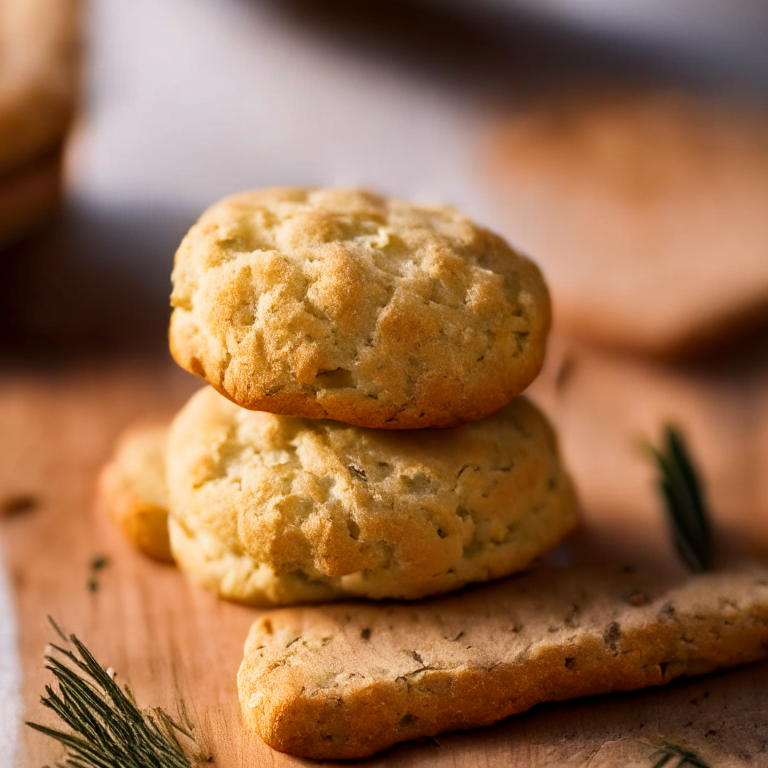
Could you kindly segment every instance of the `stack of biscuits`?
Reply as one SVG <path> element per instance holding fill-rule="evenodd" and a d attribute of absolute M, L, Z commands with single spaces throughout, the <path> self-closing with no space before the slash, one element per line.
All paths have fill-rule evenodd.
<path fill-rule="evenodd" d="M 175 257 L 170 346 L 177 363 L 209 382 L 177 415 L 168 433 L 154 425 L 126 434 L 101 480 L 109 509 L 131 539 L 151 555 L 174 560 L 190 578 L 229 599 L 258 606 L 323 601 L 350 595 L 378 599 L 416 599 L 517 572 L 559 543 L 576 526 L 575 492 L 559 460 L 554 434 L 541 413 L 520 395 L 541 368 L 550 321 L 549 293 L 535 264 L 453 209 L 421 207 L 358 191 L 311 189 L 271 189 L 232 196 L 211 207 L 186 235 Z"/>
<path fill-rule="evenodd" d="M 35 228 L 51 214 L 59 202 L 62 184 L 62 147 L 73 117 L 79 90 L 80 31 L 79 26 L 79 0 L 0 0 L 0 247 L 11 244 Z"/>
<path fill-rule="evenodd" d="M 551 318 L 548 293 L 536 265 L 453 209 L 422 207 L 357 191 L 273 189 L 231 196 L 210 208 L 187 234 L 176 255 L 170 336 L 172 354 L 183 367 L 208 381 L 170 424 L 139 426 L 125 434 L 101 478 L 102 496 L 112 516 L 136 545 L 155 558 L 174 560 L 189 577 L 226 598 L 257 606 L 324 602 L 346 597 L 414 600 L 520 571 L 559 542 L 577 523 L 575 492 L 558 456 L 555 437 L 541 413 L 520 394 L 540 371 Z M 314 758 L 360 758 L 404 740 L 486 725 L 541 702 L 643 687 L 763 658 L 768 652 L 768 579 L 764 566 L 701 575 L 674 586 L 653 575 L 618 566 L 533 569 L 525 575 L 422 603 L 321 605 L 281 609 L 262 614 L 251 627 L 237 681 L 244 721 L 272 747 Z"/>

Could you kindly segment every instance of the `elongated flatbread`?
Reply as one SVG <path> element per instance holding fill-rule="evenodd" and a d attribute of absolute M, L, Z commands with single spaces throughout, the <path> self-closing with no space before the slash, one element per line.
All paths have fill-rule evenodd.
<path fill-rule="evenodd" d="M 489 724 L 543 702 L 661 685 L 683 675 L 696 675 L 753 661 L 768 656 L 768 568 L 753 567 L 698 576 L 676 586 L 663 585 L 653 576 L 616 567 L 566 569 L 544 569 L 491 585 L 415 605 L 376 606 L 352 604 L 278 610 L 264 615 L 251 628 L 237 682 L 245 720 L 273 748 L 311 758 L 350 758 L 366 756 L 405 740 Z"/>

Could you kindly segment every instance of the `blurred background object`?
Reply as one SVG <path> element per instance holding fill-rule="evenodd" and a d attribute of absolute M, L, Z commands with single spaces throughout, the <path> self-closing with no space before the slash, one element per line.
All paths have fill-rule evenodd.
<path fill-rule="evenodd" d="M 735 104 L 719 103 L 675 91 L 622 89 L 593 93 L 584 87 L 548 97 L 508 119 L 494 134 L 490 162 L 505 219 L 504 231 L 529 253 L 535 254 L 549 279 L 560 329 L 613 345 L 670 357 L 728 342 L 747 327 L 766 321 L 768 303 L 768 118 Z"/>
<path fill-rule="evenodd" d="M 4 0 L 0 4 L 0 247 L 9 244 L 33 229 L 52 213 L 60 196 L 62 147 L 75 112 L 80 86 L 80 62 L 81 24 L 79 0 Z"/>
<path fill-rule="evenodd" d="M 405 2 L 273 0 L 140 0 L 123 4 L 92 0 L 87 7 L 88 60 L 84 111 L 68 154 L 68 206 L 54 227 L 32 243 L 24 244 L 0 263 L 0 351 L 20 357 L 89 354 L 98 349 L 163 349 L 172 252 L 184 231 L 208 203 L 234 190 L 277 184 L 369 185 L 387 193 L 429 202 L 451 202 L 510 236 L 507 211 L 488 204 L 492 188 L 483 154 L 488 127 L 519 111 L 529 97 L 610 78 L 612 82 L 734 93 L 758 100 L 768 89 L 768 56 L 751 41 L 767 23 L 762 4 L 711 2 L 693 12 L 673 3 L 654 3 L 641 9 L 626 3 L 548 3 L 535 8 L 533 3 Z M 2 0 L 5 4 L 43 2 L 47 0 Z"/>
<path fill-rule="evenodd" d="M 560 28 L 572 35 L 590 35 L 601 40 L 603 45 L 636 46 L 654 58 L 666 60 L 666 64 L 697 73 L 712 82 L 718 81 L 729 90 L 744 88 L 747 83 L 764 88 L 768 71 L 765 52 L 765 40 L 768 33 L 768 10 L 763 0 L 647 0 L 638 4 L 625 0 L 476 0 L 430 0 L 436 5 L 458 4 L 483 8 L 507 16 L 514 13 L 548 26 Z"/>

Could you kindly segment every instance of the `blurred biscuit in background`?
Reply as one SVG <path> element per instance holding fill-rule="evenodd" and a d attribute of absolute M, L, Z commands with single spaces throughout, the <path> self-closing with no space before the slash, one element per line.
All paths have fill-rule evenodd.
<path fill-rule="evenodd" d="M 1 0 L 0 5 L 0 246 L 7 244 L 33 229 L 53 212 L 61 196 L 61 150 L 76 109 L 80 88 L 80 0 Z"/>
<path fill-rule="evenodd" d="M 491 173 L 503 227 L 516 244 L 539 260 L 552 290 L 557 328 L 609 345 L 665 356 L 698 351 L 763 320 L 768 311 L 768 123 L 760 115 L 664 90 L 626 93 L 573 94 L 541 103 L 495 127 L 491 137 Z"/>

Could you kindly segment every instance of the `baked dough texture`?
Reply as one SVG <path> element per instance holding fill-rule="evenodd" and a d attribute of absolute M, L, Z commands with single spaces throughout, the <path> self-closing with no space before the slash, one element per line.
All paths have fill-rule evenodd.
<path fill-rule="evenodd" d="M 167 451 L 171 545 L 176 562 L 195 581 L 229 599 L 257 605 L 321 601 L 352 595 L 374 598 L 417 598 L 456 589 L 467 583 L 497 578 L 525 568 L 533 559 L 553 548 L 577 523 L 576 501 L 572 485 L 560 462 L 553 432 L 538 409 L 521 397 L 487 419 L 449 430 L 388 431 L 363 429 L 336 422 L 280 416 L 241 409 L 208 387 L 195 394 L 172 423 Z"/>
<path fill-rule="evenodd" d="M 16 170 L 59 147 L 71 122 L 80 89 L 80 0 L 1 0 L 0 5 L 0 174 Z"/>
<path fill-rule="evenodd" d="M 271 747 L 303 757 L 339 759 L 364 757 L 402 741 L 487 725 L 543 702 L 662 685 L 682 675 L 697 675 L 765 658 L 768 653 L 768 572 L 763 566 L 696 576 L 679 586 L 664 586 L 647 574 L 623 571 L 620 566 L 569 570 L 545 569 L 419 605 L 346 605 L 285 609 L 263 615 L 252 627 L 237 680 L 244 719 Z"/>
<path fill-rule="evenodd" d="M 144 553 L 161 561 L 172 562 L 168 530 L 168 498 L 165 467 L 165 453 L 168 431 L 167 424 L 139 424 L 128 429 L 120 436 L 112 459 L 102 470 L 99 480 L 100 497 L 111 518 L 121 529 L 130 542 Z"/>
<path fill-rule="evenodd" d="M 576 94 L 553 99 L 507 120 L 494 134 L 491 173 L 496 184 L 504 227 L 539 260 L 551 287 L 558 325 L 570 332 L 610 345 L 670 357 L 696 352 L 726 340 L 768 316 L 768 215 L 768 118 L 756 111 L 702 100 L 680 93 L 653 90 L 630 93 Z"/>
<path fill-rule="evenodd" d="M 232 195 L 209 208 L 191 229 L 177 251 L 173 279 L 170 343 L 175 360 L 242 407 L 287 415 L 333 419 L 360 426 L 390 429 L 452 426 L 486 417 L 524 390 L 535 377 L 541 366 L 550 319 L 549 295 L 538 268 L 497 236 L 447 207 L 422 207 L 360 191 L 278 188 Z"/>

